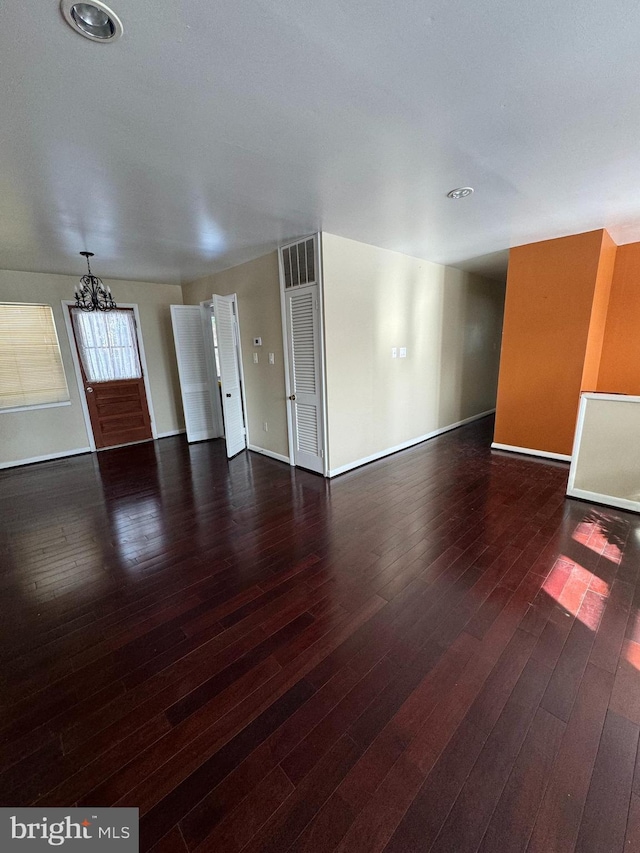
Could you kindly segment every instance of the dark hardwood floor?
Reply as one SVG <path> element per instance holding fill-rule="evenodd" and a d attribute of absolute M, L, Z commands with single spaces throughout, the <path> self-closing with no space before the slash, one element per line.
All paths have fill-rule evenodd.
<path fill-rule="evenodd" d="M 606 853 L 640 851 L 640 585 L 640 517 L 564 499 L 567 466 L 490 452 L 491 419 L 484 420 L 330 481 L 248 452 L 227 463 L 221 441 L 188 446 L 182 437 L 2 472 L 0 478 L 2 711 L 0 721 L 0 798 L 2 805 L 123 805 L 140 807 L 142 851 L 293 851 L 481 853 L 587 851 Z"/>

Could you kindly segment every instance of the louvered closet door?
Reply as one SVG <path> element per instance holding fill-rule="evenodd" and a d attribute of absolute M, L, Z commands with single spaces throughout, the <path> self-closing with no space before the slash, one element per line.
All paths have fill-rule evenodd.
<path fill-rule="evenodd" d="M 235 319 L 233 297 L 213 295 L 213 300 L 218 346 L 226 445 L 229 458 L 246 448 L 246 434 L 244 422 L 242 396 L 238 358 L 238 351 L 236 343 L 237 327 Z"/>
<path fill-rule="evenodd" d="M 285 291 L 288 342 L 290 355 L 289 362 L 290 384 L 293 400 L 291 400 L 295 464 L 323 474 L 323 442 L 318 303 L 318 285 L 312 285 Z"/>
<path fill-rule="evenodd" d="M 207 355 L 205 345 L 201 311 L 200 306 L 184 305 L 171 305 L 171 314 L 187 436 L 187 440 L 191 442 L 214 438 L 220 435 L 214 413 L 213 391 L 206 362 Z"/>

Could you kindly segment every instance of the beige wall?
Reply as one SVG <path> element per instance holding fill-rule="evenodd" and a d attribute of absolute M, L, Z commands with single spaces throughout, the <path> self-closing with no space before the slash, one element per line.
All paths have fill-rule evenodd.
<path fill-rule="evenodd" d="M 225 295 L 237 293 L 238 305 L 250 444 L 288 458 L 288 452 L 283 345 L 277 252 L 273 252 L 255 260 L 209 276 L 183 286 L 184 304 L 195 304 L 210 299 L 212 294 Z M 262 347 L 253 347 L 253 337 L 262 337 Z M 275 365 L 268 365 L 268 352 L 275 353 Z M 258 352 L 259 364 L 253 362 L 253 352 Z M 263 425 L 266 421 L 269 430 L 264 432 Z"/>
<path fill-rule="evenodd" d="M 52 305 L 71 401 L 69 406 L 0 413 L 0 465 L 30 459 L 78 450 L 89 446 L 62 308 L 61 300 L 71 299 L 79 277 L 10 271 L 0 271 L 0 302 L 30 302 Z M 183 429 L 183 421 L 176 364 L 171 333 L 169 305 L 182 303 L 182 292 L 179 286 L 150 283 L 105 280 L 112 288 L 116 302 L 138 304 L 157 432 L 161 434 Z"/>
<path fill-rule="evenodd" d="M 328 446 L 330 470 L 338 469 L 493 408 L 495 404 L 504 295 L 504 285 L 464 272 L 325 233 L 322 237 L 328 410 Z M 391 348 L 407 347 L 407 358 L 391 359 Z"/>
<path fill-rule="evenodd" d="M 599 495 L 604 503 L 608 503 L 607 497 L 635 503 L 634 510 L 640 509 L 640 446 L 637 439 L 640 432 L 640 398 L 621 396 L 617 399 L 587 398 L 584 418 L 578 451 L 572 464 L 573 488 Z"/>
<path fill-rule="evenodd" d="M 504 286 L 480 277 L 325 233 L 322 238 L 324 276 L 330 470 L 376 455 L 494 407 Z M 237 294 L 242 343 L 250 444 L 287 458 L 288 454 L 284 362 L 277 253 L 273 253 L 182 286 L 122 281 L 110 281 L 117 302 L 138 303 L 157 430 L 161 434 L 184 428 L 169 311 L 169 304 L 198 304 L 215 294 Z M 71 406 L 0 415 L 0 463 L 68 452 L 89 447 L 60 300 L 72 297 L 76 277 L 0 270 L 0 301 L 34 301 L 53 306 L 71 397 Z M 407 359 L 391 359 L 391 347 L 407 346 Z M 263 347 L 253 348 L 253 337 L 262 337 Z M 275 353 L 275 365 L 268 364 L 268 352 Z M 259 364 L 253 364 L 253 352 L 258 352 Z"/>

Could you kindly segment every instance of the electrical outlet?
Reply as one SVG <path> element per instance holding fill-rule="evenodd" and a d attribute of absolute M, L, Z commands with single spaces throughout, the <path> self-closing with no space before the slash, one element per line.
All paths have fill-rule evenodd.
<path fill-rule="evenodd" d="M 263 431 L 268 432 L 268 422 L 263 422 Z"/>
<path fill-rule="evenodd" d="M 274 365 L 275 363 L 275 356 L 273 352 L 269 353 L 269 363 L 270 365 Z"/>
<path fill-rule="evenodd" d="M 253 354 L 253 362 L 254 364 L 258 364 L 259 360 L 257 351 L 256 353 L 255 351 Z"/>
<path fill-rule="evenodd" d="M 401 347 L 399 353 L 399 357 L 402 358 L 406 358 L 407 354 L 407 348 L 405 347 Z"/>

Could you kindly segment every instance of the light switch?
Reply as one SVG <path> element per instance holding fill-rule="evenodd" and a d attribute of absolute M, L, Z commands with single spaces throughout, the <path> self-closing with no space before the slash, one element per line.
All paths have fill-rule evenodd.
<path fill-rule="evenodd" d="M 275 363 L 275 356 L 273 352 L 269 353 L 269 363 L 270 365 L 274 365 Z"/>
<path fill-rule="evenodd" d="M 397 349 L 396 347 L 392 347 L 391 350 L 391 356 L 393 359 L 397 358 Z"/>
<path fill-rule="evenodd" d="M 261 337 L 255 337 L 253 340 L 253 345 L 256 346 L 262 346 L 262 341 Z"/>
<path fill-rule="evenodd" d="M 407 354 L 407 349 L 406 347 L 402 347 L 401 346 L 399 356 L 400 354 L 400 358 L 406 358 Z"/>
<path fill-rule="evenodd" d="M 253 354 L 253 360 L 254 364 L 258 364 L 259 359 L 258 358 L 258 354 L 259 353 L 255 352 Z"/>

